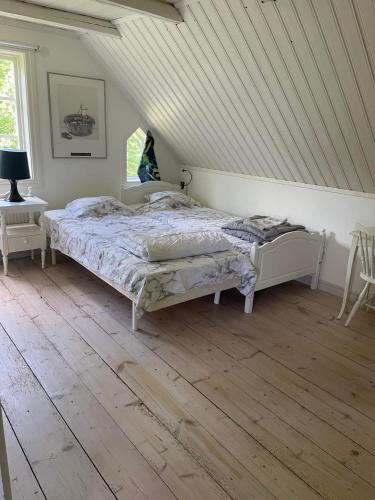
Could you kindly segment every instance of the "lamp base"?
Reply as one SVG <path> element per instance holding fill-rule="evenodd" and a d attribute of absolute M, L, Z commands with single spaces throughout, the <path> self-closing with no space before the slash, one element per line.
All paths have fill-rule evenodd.
<path fill-rule="evenodd" d="M 17 184 L 17 180 L 10 180 L 10 184 L 11 188 L 10 193 L 6 200 L 6 201 L 11 202 L 16 202 L 16 203 L 25 201 L 25 199 L 19 194 Z"/>

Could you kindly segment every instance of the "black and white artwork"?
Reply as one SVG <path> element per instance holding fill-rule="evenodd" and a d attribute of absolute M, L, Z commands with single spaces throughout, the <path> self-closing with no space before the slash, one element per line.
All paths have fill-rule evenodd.
<path fill-rule="evenodd" d="M 106 158 L 106 128 L 105 105 L 105 84 L 104 80 L 52 73 L 48 73 L 52 147 L 53 158 L 67 158 L 77 157 Z"/>

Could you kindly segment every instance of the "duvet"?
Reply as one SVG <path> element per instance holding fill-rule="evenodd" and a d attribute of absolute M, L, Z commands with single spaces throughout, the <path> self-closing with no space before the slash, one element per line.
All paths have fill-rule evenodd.
<path fill-rule="evenodd" d="M 45 212 L 47 229 L 51 242 L 51 248 L 61 251 L 92 271 L 115 283 L 136 305 L 138 310 L 143 312 L 149 309 L 152 305 L 169 296 L 185 293 L 195 288 L 235 279 L 240 279 L 239 290 L 245 295 L 252 293 L 256 280 L 256 274 L 250 258 L 251 245 L 230 237 L 232 249 L 177 259 L 149 262 L 136 255 L 136 251 L 130 251 L 134 241 L 139 241 L 139 234 L 147 234 L 148 238 L 164 237 L 178 233 L 195 233 L 211 231 L 221 232 L 221 225 L 236 219 L 230 215 L 204 207 L 183 208 L 164 210 L 141 209 L 134 214 L 112 213 L 94 217 L 75 217 L 66 210 L 57 210 Z"/>

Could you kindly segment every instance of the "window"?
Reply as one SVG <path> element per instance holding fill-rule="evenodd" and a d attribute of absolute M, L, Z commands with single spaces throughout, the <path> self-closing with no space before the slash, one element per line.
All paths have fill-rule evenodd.
<path fill-rule="evenodd" d="M 132 182 L 140 179 L 138 179 L 137 171 L 140 164 L 141 159 L 146 139 L 146 135 L 144 131 L 139 127 L 127 140 L 127 155 L 126 176 L 126 180 Z"/>
<path fill-rule="evenodd" d="M 29 90 L 26 72 L 26 68 L 31 69 L 31 54 L 20 52 L 16 50 L 2 50 L 0 46 L 0 148 L 28 150 L 28 155 L 32 180 L 36 181 L 36 172 L 33 166 L 33 153 L 35 153 L 35 148 L 32 149 L 32 143 L 30 133 L 30 123 L 29 116 L 33 115 L 34 123 L 36 119 L 35 113 L 31 113 L 29 109 Z"/>
<path fill-rule="evenodd" d="M 0 148 L 21 149 L 21 143 L 19 131 L 19 116 L 17 102 L 16 77 L 16 66 L 15 61 L 1 54 L 0 59 Z"/>

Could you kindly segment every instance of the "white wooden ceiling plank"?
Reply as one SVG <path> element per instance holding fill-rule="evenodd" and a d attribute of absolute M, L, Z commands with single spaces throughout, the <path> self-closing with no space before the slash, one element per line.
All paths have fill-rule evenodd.
<path fill-rule="evenodd" d="M 185 134 L 193 149 L 200 151 L 201 157 L 205 159 L 205 164 L 211 165 L 211 168 L 217 168 L 206 146 L 206 139 L 202 142 L 202 132 L 198 133 L 198 129 L 195 125 L 183 104 L 180 97 L 176 93 L 174 88 L 171 93 L 171 88 L 168 83 L 163 74 L 158 73 L 158 69 L 152 58 L 148 57 L 147 51 L 147 47 L 141 37 L 139 37 L 138 28 L 133 29 L 133 23 L 129 23 L 126 29 L 130 32 L 127 40 L 131 45 L 132 49 L 137 55 L 137 60 L 143 64 L 144 74 L 152 76 L 152 79 L 148 78 L 145 79 L 146 86 L 151 84 L 158 91 L 159 99 L 162 98 L 163 105 L 170 108 L 172 115 L 172 121 L 175 126 L 182 126 Z"/>
<path fill-rule="evenodd" d="M 321 175 L 325 178 L 327 185 L 347 189 L 349 185 L 342 169 L 336 152 L 329 140 L 324 121 L 317 102 L 325 96 L 324 88 L 321 84 L 319 72 L 309 45 L 308 39 L 293 0 L 280 2 L 276 8 L 284 28 L 285 33 L 290 42 L 290 47 L 295 63 L 291 71 L 300 100 L 302 108 L 301 119 L 301 124 L 306 130 L 305 134 L 310 138 L 310 148 L 316 160 Z"/>
<path fill-rule="evenodd" d="M 306 141 L 295 113 L 301 108 L 298 94 L 282 55 L 280 48 L 266 17 L 263 12 L 263 4 L 261 8 L 255 0 L 246 0 L 245 7 L 234 2 L 231 8 L 250 49 L 254 50 L 254 56 L 259 62 L 260 66 L 265 73 L 271 95 L 275 93 L 275 99 L 278 104 L 274 111 L 273 116 L 285 144 L 294 161 L 293 167 L 296 177 L 302 179 L 298 182 L 317 183 L 308 167 L 312 157 L 307 149 Z"/>
<path fill-rule="evenodd" d="M 229 108 L 236 118 L 243 139 L 248 149 L 243 159 L 244 162 L 250 155 L 254 158 L 254 162 L 257 170 L 257 175 L 265 177 L 272 177 L 275 175 L 273 170 L 274 162 L 273 158 L 268 155 L 262 138 L 254 123 L 254 116 L 257 112 L 249 98 L 240 79 L 238 74 L 234 68 L 231 60 L 221 42 L 221 37 L 225 37 L 225 29 L 222 29 L 220 35 L 217 34 L 211 20 L 206 13 L 202 5 L 197 3 L 190 10 L 194 20 L 193 24 L 203 35 L 201 38 L 202 41 L 204 36 L 205 53 L 208 49 L 211 54 L 215 53 L 215 57 L 210 57 L 210 65 L 216 76 L 217 79 L 220 74 L 222 96 L 228 104 Z"/>
<path fill-rule="evenodd" d="M 300 0 L 293 2 L 299 18 L 313 61 L 314 69 L 304 66 L 306 72 L 308 76 L 309 84 L 323 123 L 320 133 L 321 140 L 327 152 L 327 158 L 335 172 L 341 168 L 344 179 L 340 179 L 339 188 L 362 190 L 362 186 L 358 175 L 353 167 L 353 160 L 346 136 L 341 127 L 340 118 L 336 113 L 335 103 L 340 96 L 339 88 L 336 82 L 335 75 L 320 31 L 311 6 L 310 0 Z M 340 106 L 341 114 L 345 114 L 346 110 L 345 106 Z M 331 147 L 335 151 L 335 155 L 331 151 Z M 335 165 L 335 156 L 338 160 Z M 326 142 L 323 141 L 326 136 Z"/>
<path fill-rule="evenodd" d="M 233 161 L 237 152 L 227 148 L 226 144 L 227 138 L 219 124 L 206 106 L 206 102 L 200 95 L 195 86 L 195 82 L 191 77 L 191 73 L 187 72 L 183 60 L 183 56 L 179 50 L 178 46 L 171 41 L 174 39 L 168 38 L 169 42 L 167 40 L 168 34 L 172 31 L 178 32 L 172 27 L 164 32 L 159 31 L 157 26 L 154 21 L 150 20 L 144 21 L 147 31 L 155 44 L 155 48 L 163 57 L 165 65 L 169 68 L 169 72 L 172 70 L 177 78 L 175 81 L 176 88 L 179 93 L 184 96 L 191 111 L 195 111 L 195 120 L 202 124 L 205 128 L 205 132 L 209 135 L 209 141 L 214 147 L 214 152 L 215 156 L 220 155 L 221 160 L 225 162 Z"/>
<path fill-rule="evenodd" d="M 367 117 L 374 141 L 375 141 L 375 81 L 373 77 L 372 69 L 368 57 L 362 33 L 358 23 L 355 11 L 351 0 L 343 0 L 340 6 L 334 1 L 336 14 L 347 50 L 348 54 L 360 95 L 365 113 Z M 341 7 L 345 4 L 345 8 Z"/>
<path fill-rule="evenodd" d="M 316 184 L 325 185 L 326 182 L 319 169 L 319 163 L 314 154 L 314 150 L 312 144 L 316 139 L 314 131 L 309 121 L 300 92 L 299 85 L 303 83 L 303 77 L 282 17 L 279 12 L 277 4 L 265 4 L 260 7 L 257 4 L 257 9 L 261 10 L 265 21 L 277 47 L 277 61 L 280 66 L 280 70 L 284 71 L 293 89 L 293 95 L 295 99 L 292 111 L 293 117 L 288 117 L 287 120 L 297 143 L 300 152 L 304 160 L 304 166 L 308 171 Z"/>
<path fill-rule="evenodd" d="M 252 175 L 259 175 L 253 163 L 253 158 L 248 155 L 241 132 L 233 115 L 228 107 L 223 101 L 220 94 L 217 89 L 217 78 L 209 65 L 202 52 L 202 48 L 195 38 L 191 31 L 187 29 L 185 23 L 178 26 L 181 38 L 187 59 L 193 61 L 193 67 L 195 67 L 195 71 L 202 75 L 200 81 L 210 95 L 216 102 L 218 108 L 223 116 L 223 120 L 221 125 L 232 138 L 234 145 L 234 150 L 239 154 L 241 159 L 240 164 L 234 161 L 232 163 L 232 168 L 238 171 Z"/>
<path fill-rule="evenodd" d="M 353 72 L 354 77 L 362 105 L 363 112 L 366 118 L 371 134 L 370 140 L 371 148 L 368 154 L 368 158 L 373 158 L 369 162 L 369 166 L 373 184 L 375 184 L 374 155 L 375 151 L 375 83 L 374 76 L 366 48 L 365 43 L 352 1 L 353 0 L 344 0 L 345 8 L 342 8 L 342 4 L 338 5 L 336 1 L 334 3 L 337 18 Z"/>
<path fill-rule="evenodd" d="M 178 130 L 173 126 L 167 127 L 171 119 L 165 113 L 165 108 L 159 108 L 159 104 L 154 97 L 144 87 L 143 79 L 136 74 L 137 62 L 132 60 L 132 64 L 126 65 L 124 63 L 128 58 L 124 54 L 117 51 L 123 48 L 121 42 L 114 44 L 107 40 L 99 39 L 99 41 L 93 37 L 84 37 L 97 52 L 100 57 L 102 62 L 116 81 L 123 87 L 126 81 L 126 91 L 131 93 L 132 100 L 139 111 L 151 128 L 153 127 L 167 144 L 172 140 L 176 156 L 184 159 L 189 158 L 196 161 L 196 157 L 191 152 L 191 147 L 187 148 L 187 143 L 179 134 Z M 112 64 L 115 60 L 116 64 Z M 119 60 L 121 64 L 117 64 Z"/>
<path fill-rule="evenodd" d="M 267 128 L 266 123 L 268 116 L 268 110 L 258 93 L 253 83 L 250 72 L 249 73 L 223 21 L 223 15 L 217 10 L 219 5 L 214 6 L 212 2 L 208 1 L 201 7 L 205 17 L 202 26 L 210 42 L 211 46 L 215 46 L 220 63 L 225 70 L 238 97 L 243 105 L 243 109 L 246 113 L 244 119 L 254 144 L 253 149 L 257 148 L 258 157 L 260 153 L 266 162 L 263 168 L 267 176 L 277 178 L 283 177 L 283 174 L 279 167 L 280 161 L 279 156 L 276 161 L 274 154 L 274 149 L 269 146 L 269 138 L 272 137 L 272 132 Z"/>
<path fill-rule="evenodd" d="M 375 82 L 375 32 L 374 28 L 375 24 L 375 2 L 372 0 L 361 0 L 359 1 L 353 1 L 353 8 L 355 12 L 363 40 L 364 44 L 364 48 L 369 63 L 373 81 Z M 371 162 L 370 168 L 372 171 L 372 177 L 375 178 L 375 162 Z"/>
<path fill-rule="evenodd" d="M 299 153 L 295 154 L 294 140 L 289 131 L 288 126 L 281 111 L 280 107 L 289 105 L 287 101 L 281 85 L 270 62 L 267 53 L 262 45 L 242 3 L 238 0 L 227 3 L 227 15 L 222 15 L 234 40 L 248 71 L 251 75 L 255 86 L 265 102 L 272 121 L 270 132 L 275 149 L 281 157 L 279 168 L 284 165 L 286 178 L 292 180 L 303 179 L 298 169 L 298 163 L 301 159 Z"/>
<path fill-rule="evenodd" d="M 340 153 L 343 160 L 343 165 L 351 188 L 360 191 L 364 190 L 360 173 L 361 169 L 367 169 L 367 161 L 350 113 L 350 109 L 347 102 L 333 59 L 318 16 L 317 5 L 312 0 L 308 0 L 311 14 L 304 22 L 310 25 L 309 33 L 316 33 L 310 29 L 313 25 L 317 32 L 314 39 L 312 40 L 314 52 L 334 114 L 341 132 L 345 147 L 339 142 L 339 136 L 336 136 L 337 149 Z M 330 128 L 331 132 L 335 128 Z"/>
<path fill-rule="evenodd" d="M 371 68 L 372 77 L 375 82 L 375 28 L 374 30 L 375 22 L 375 2 L 372 0 L 358 0 L 353 2 L 353 8 L 356 14 L 364 42 L 364 46 Z"/>
<path fill-rule="evenodd" d="M 235 123 L 225 108 L 221 106 L 220 100 L 216 98 L 215 90 L 212 83 L 208 78 L 196 55 L 199 50 L 198 46 L 194 47 L 195 41 L 185 38 L 184 31 L 179 24 L 176 34 L 176 30 L 167 30 L 172 41 L 178 49 L 184 63 L 191 76 L 193 83 L 199 94 L 206 104 L 207 112 L 211 113 L 213 117 L 213 123 L 216 131 L 220 134 L 224 134 L 223 142 L 232 155 L 232 158 L 229 164 L 234 172 L 249 173 L 243 166 L 243 158 L 238 151 L 239 149 L 239 140 Z"/>
<path fill-rule="evenodd" d="M 363 104 L 355 78 L 345 43 L 343 39 L 342 35 L 332 3 L 330 2 L 319 2 L 314 6 L 319 20 L 323 35 L 325 39 L 338 80 L 343 98 L 350 114 L 350 120 L 353 127 L 362 151 L 364 160 L 361 164 L 355 164 L 364 190 L 374 185 L 369 165 L 372 163 L 375 156 L 375 144 L 373 143 L 372 134 L 363 109 Z M 343 8 L 345 3 L 341 3 Z M 373 151 L 372 158 L 370 152 Z"/>
<path fill-rule="evenodd" d="M 254 46 L 248 44 L 247 35 L 252 30 L 252 26 L 242 14 L 240 23 L 236 18 L 233 12 L 238 8 L 243 15 L 243 5 L 238 1 L 228 3 L 224 0 L 219 0 L 215 3 L 216 13 L 224 24 L 227 35 L 226 45 L 231 52 L 230 58 L 238 63 L 238 70 L 241 74 L 246 88 L 251 95 L 258 112 L 257 118 L 264 127 L 262 134 L 264 141 L 272 152 L 281 176 L 288 180 L 295 180 L 296 176 L 292 171 L 296 169 L 294 160 L 288 148 L 280 131 L 280 123 L 283 119 L 272 93 L 270 92 L 267 80 L 265 79 L 252 51 Z"/>
<path fill-rule="evenodd" d="M 253 141 L 251 137 L 241 114 L 241 103 L 237 101 L 233 101 L 234 97 L 228 93 L 229 85 L 227 76 L 224 76 L 217 67 L 217 57 L 213 49 L 207 39 L 189 6 L 185 14 L 185 19 L 189 14 L 189 23 L 181 26 L 181 30 L 189 37 L 189 44 L 193 39 L 195 42 L 195 47 L 198 48 L 196 55 L 199 61 L 211 83 L 221 104 L 231 118 L 230 119 L 234 124 L 238 140 L 238 152 L 243 156 L 243 165 L 248 173 L 252 175 L 263 176 L 264 174 L 256 160 L 256 156 L 253 151 L 249 151 L 248 143 Z"/>

